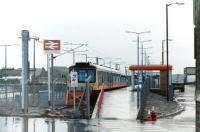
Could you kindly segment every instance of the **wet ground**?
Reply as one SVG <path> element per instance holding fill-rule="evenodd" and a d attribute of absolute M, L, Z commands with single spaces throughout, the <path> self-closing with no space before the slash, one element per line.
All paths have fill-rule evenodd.
<path fill-rule="evenodd" d="M 146 122 L 142 124 L 138 121 L 136 119 L 137 110 L 136 105 L 136 93 L 130 92 L 129 88 L 121 89 L 114 91 L 106 92 L 104 100 L 103 108 L 100 114 L 100 119 L 84 120 L 65 120 L 42 118 L 32 118 L 8 117 L 0 117 L 0 132 L 80 132 L 84 131 L 91 132 L 147 132 L 191 132 L 195 131 L 195 109 L 194 94 L 195 88 L 192 86 L 186 86 L 185 93 L 176 92 L 176 100 L 180 102 L 185 107 L 185 111 L 180 114 L 173 117 L 166 118 L 162 119 L 159 119 L 155 122 Z"/>

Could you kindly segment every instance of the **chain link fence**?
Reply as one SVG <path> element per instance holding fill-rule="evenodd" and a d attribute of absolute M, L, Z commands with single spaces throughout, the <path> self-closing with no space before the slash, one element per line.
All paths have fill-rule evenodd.
<path fill-rule="evenodd" d="M 145 76 L 143 80 L 142 87 L 140 95 L 140 100 L 141 104 L 140 102 L 140 107 L 137 117 L 137 119 L 141 121 L 142 123 L 144 119 L 144 118 L 147 114 L 147 112 L 145 110 L 147 103 L 148 96 L 149 94 L 152 81 L 150 77 Z"/>
<path fill-rule="evenodd" d="M 0 84 L 0 114 L 11 113 L 15 112 L 17 110 L 21 110 L 22 89 L 22 85 L 18 84 Z M 48 102 L 48 87 L 49 86 L 40 84 L 36 85 L 32 85 L 30 84 L 26 87 L 28 90 L 28 106 L 30 109 L 33 108 L 39 108 L 39 106 L 41 103 L 42 102 Z M 54 98 L 54 103 L 55 107 L 58 106 L 63 106 L 64 104 L 65 93 L 66 89 L 66 85 L 64 84 L 56 84 L 52 87 L 54 87 L 54 95 L 53 100 Z M 41 96 L 46 96 L 45 98 L 41 98 Z M 44 92 L 47 94 L 42 94 L 40 93 Z M 45 104 L 48 105 L 50 104 Z"/>

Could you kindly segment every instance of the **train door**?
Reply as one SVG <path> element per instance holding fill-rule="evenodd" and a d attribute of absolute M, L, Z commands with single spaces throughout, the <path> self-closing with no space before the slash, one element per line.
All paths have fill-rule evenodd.
<path fill-rule="evenodd" d="M 111 74 L 112 76 L 111 72 L 108 72 L 108 78 L 109 88 L 112 88 L 112 80 L 110 79 L 112 78 Z"/>

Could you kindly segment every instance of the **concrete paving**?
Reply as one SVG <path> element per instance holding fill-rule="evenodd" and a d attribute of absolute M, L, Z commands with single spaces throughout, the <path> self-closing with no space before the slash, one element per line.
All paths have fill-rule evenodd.
<path fill-rule="evenodd" d="M 175 100 L 173 101 L 167 101 L 166 97 L 158 95 L 158 94 L 150 92 L 149 95 L 146 108 L 145 110 L 147 111 L 152 109 L 152 107 L 154 107 L 154 111 L 157 113 L 157 117 L 159 118 L 163 118 L 176 115 L 177 114 L 178 114 L 184 110 L 184 106 L 180 104 L 176 101 Z"/>
<path fill-rule="evenodd" d="M 124 89 L 112 90 L 114 91 L 105 92 L 104 95 L 103 101 L 102 108 L 99 115 L 100 115 L 100 118 L 107 119 L 128 119 L 135 120 L 137 116 L 138 111 L 136 106 L 137 102 L 137 97 L 135 92 L 131 92 L 131 88 L 122 88 Z"/>
<path fill-rule="evenodd" d="M 130 119 L 135 120 L 137 116 L 138 111 L 137 106 L 137 99 L 136 92 L 131 92 L 131 87 L 127 88 L 106 92 L 105 93 L 103 101 L 102 109 L 100 113 L 100 118 L 109 118 L 126 119 Z M 170 116 L 173 116 L 179 113 L 184 110 L 184 106 L 183 106 L 175 101 L 167 101 L 166 98 L 155 93 L 150 92 L 149 95 L 146 108 L 146 113 L 154 107 L 154 109 L 157 114 L 158 118 L 162 118 Z"/>

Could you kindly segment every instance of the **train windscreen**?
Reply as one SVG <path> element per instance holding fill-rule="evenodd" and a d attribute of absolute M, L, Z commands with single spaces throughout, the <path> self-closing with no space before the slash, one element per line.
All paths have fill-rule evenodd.
<path fill-rule="evenodd" d="M 78 82 L 83 83 L 81 82 L 85 82 L 85 81 L 90 75 L 90 79 L 91 78 L 89 82 L 91 83 L 95 83 L 96 81 L 96 73 L 94 69 L 79 69 L 78 71 L 77 69 L 78 75 Z"/>

